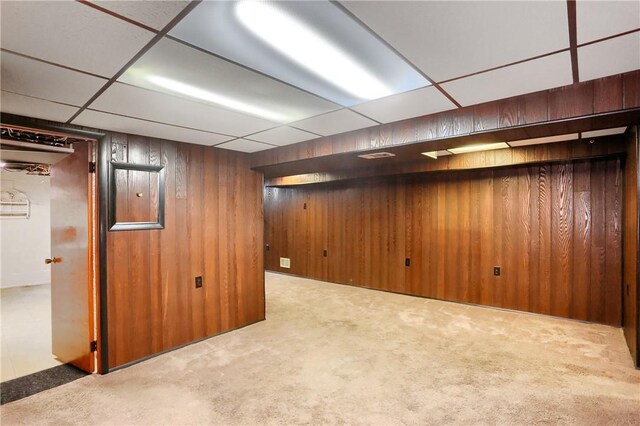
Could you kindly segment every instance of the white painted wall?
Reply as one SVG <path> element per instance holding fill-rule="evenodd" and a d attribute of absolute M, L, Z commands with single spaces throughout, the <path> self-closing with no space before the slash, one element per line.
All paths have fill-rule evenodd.
<path fill-rule="evenodd" d="M 25 173 L 9 172 L 2 170 L 0 174 L 0 190 L 16 189 L 26 194 L 31 203 L 31 213 L 29 219 L 0 219 L 0 288 L 39 284 L 50 282 L 50 266 L 44 264 L 44 259 L 50 258 L 50 178 L 45 176 L 32 176 Z"/>

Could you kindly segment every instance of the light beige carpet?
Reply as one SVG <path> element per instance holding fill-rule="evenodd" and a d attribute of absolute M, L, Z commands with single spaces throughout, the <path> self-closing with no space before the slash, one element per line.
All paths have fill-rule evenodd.
<path fill-rule="evenodd" d="M 640 418 L 640 372 L 633 368 L 620 329 L 571 321 L 404 296 L 267 273 L 267 321 L 186 347 L 105 376 L 91 376 L 1 407 L 1 425 L 20 424 L 337 424 L 551 424 L 608 425 L 636 424 Z"/>

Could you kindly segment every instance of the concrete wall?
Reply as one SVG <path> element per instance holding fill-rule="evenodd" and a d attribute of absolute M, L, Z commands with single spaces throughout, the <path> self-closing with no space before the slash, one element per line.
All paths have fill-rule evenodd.
<path fill-rule="evenodd" d="M 15 189 L 26 194 L 31 203 L 31 214 L 29 219 L 0 219 L 0 288 L 50 283 L 50 266 L 44 264 L 44 259 L 50 257 L 50 178 L 43 176 L 32 176 L 25 173 L 9 172 L 2 170 L 0 174 L 0 183 L 1 191 Z"/>

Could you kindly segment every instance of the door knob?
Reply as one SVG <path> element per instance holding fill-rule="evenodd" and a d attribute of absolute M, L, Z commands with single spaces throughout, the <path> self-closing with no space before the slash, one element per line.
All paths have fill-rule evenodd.
<path fill-rule="evenodd" d="M 58 263 L 60 263 L 62 259 L 54 257 L 52 258 L 45 259 L 45 264 Z"/>

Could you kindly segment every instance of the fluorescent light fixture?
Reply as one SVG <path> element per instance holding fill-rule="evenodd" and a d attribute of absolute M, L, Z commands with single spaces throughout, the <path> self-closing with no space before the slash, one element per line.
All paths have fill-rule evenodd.
<path fill-rule="evenodd" d="M 541 144 L 552 143 L 571 140 L 575 140 L 579 138 L 579 134 L 577 132 L 572 134 L 568 134 L 545 137 L 530 139 L 514 141 L 509 141 L 508 143 L 511 147 L 515 147 L 532 145 Z"/>
<path fill-rule="evenodd" d="M 249 30 L 272 47 L 296 63 L 349 93 L 360 98 L 370 100 L 392 95 L 393 91 L 346 53 L 299 20 L 270 3 L 259 1 L 245 0 L 237 3 L 235 10 L 237 19 Z"/>
<path fill-rule="evenodd" d="M 235 110 L 278 122 L 285 122 L 289 119 L 280 114 L 224 96 L 201 88 L 166 77 L 151 74 L 145 77 L 148 81 L 157 86 L 176 93 L 196 99 L 230 108 Z"/>
<path fill-rule="evenodd" d="M 438 151 L 431 151 L 427 152 L 422 152 L 421 154 L 428 157 L 433 159 L 437 159 L 438 157 Z"/>
<path fill-rule="evenodd" d="M 396 155 L 392 153 L 386 152 L 375 152 L 377 153 L 364 154 L 358 155 L 359 158 L 368 159 L 368 160 L 375 159 L 386 158 L 391 157 L 395 157 Z"/>
<path fill-rule="evenodd" d="M 597 137 L 607 136 L 612 135 L 623 134 L 626 130 L 627 126 L 621 127 L 591 131 L 587 132 L 583 132 L 581 136 L 583 139 Z"/>
<path fill-rule="evenodd" d="M 479 151 L 494 150 L 498 149 L 509 148 L 508 144 L 504 142 L 497 142 L 499 143 L 478 144 L 465 146 L 456 148 L 451 148 L 447 150 L 453 154 L 459 154 L 475 152 Z"/>

